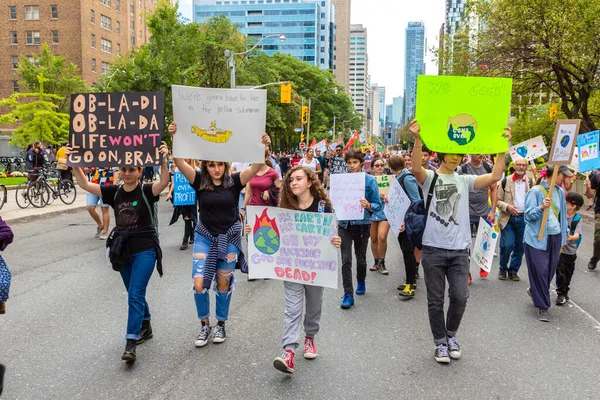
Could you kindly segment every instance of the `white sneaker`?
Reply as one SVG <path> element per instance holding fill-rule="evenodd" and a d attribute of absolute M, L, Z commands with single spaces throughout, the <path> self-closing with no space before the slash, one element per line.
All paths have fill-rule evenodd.
<path fill-rule="evenodd" d="M 109 238 L 109 233 L 107 232 L 103 232 L 99 235 L 99 239 L 102 240 L 107 240 L 108 236 Z"/>

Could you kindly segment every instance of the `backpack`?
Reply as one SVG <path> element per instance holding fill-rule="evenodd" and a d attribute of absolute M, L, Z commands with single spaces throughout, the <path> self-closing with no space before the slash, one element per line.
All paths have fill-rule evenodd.
<path fill-rule="evenodd" d="M 484 169 L 488 174 L 492 172 L 492 168 L 487 162 L 483 161 L 482 164 L 484 168 Z M 466 163 L 461 166 L 462 175 L 463 173 L 464 175 L 468 174 L 468 163 Z"/>
<path fill-rule="evenodd" d="M 571 222 L 570 229 L 570 234 L 571 236 L 575 234 L 575 230 L 578 224 L 581 219 L 580 215 L 576 213 Z M 576 241 L 576 247 L 578 248 L 582 240 L 582 235 L 581 233 L 579 237 Z"/>
<path fill-rule="evenodd" d="M 159 232 L 158 227 L 159 227 L 158 214 L 158 202 L 154 203 L 153 207 L 151 207 L 146 195 L 145 195 L 142 184 L 140 183 L 142 196 L 144 201 L 151 216 L 152 221 L 152 225 L 154 228 L 157 236 L 159 236 Z M 114 196 L 113 202 L 116 201 L 117 196 L 123 185 L 119 185 L 117 190 Z"/>
<path fill-rule="evenodd" d="M 400 184 L 402 188 L 405 192 L 406 194 L 406 189 L 405 187 L 404 180 L 408 175 L 413 176 L 415 175 L 411 173 L 407 173 L 405 174 L 399 178 L 397 178 L 398 183 Z M 422 190 L 420 186 L 417 186 L 420 198 L 421 198 L 422 200 L 423 196 Z"/>
<path fill-rule="evenodd" d="M 434 171 L 434 176 L 429 188 L 426 204 L 423 199 L 422 199 L 417 202 L 411 203 L 405 215 L 405 227 L 408 237 L 417 249 L 422 250 L 422 241 L 423 235 L 426 225 L 430 204 L 433 196 L 433 192 L 438 176 L 437 172 Z"/>

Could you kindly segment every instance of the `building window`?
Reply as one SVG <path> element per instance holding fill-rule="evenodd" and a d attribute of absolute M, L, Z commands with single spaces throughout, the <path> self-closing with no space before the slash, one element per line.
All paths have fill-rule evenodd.
<path fill-rule="evenodd" d="M 104 74 L 108 72 L 109 72 L 109 63 L 105 62 L 101 62 L 101 73 Z"/>
<path fill-rule="evenodd" d="M 18 44 L 17 33 L 16 31 L 11 31 L 10 33 L 11 41 L 11 45 L 16 45 Z"/>
<path fill-rule="evenodd" d="M 17 56 L 13 56 L 11 57 L 12 61 L 12 69 L 15 70 L 18 68 L 19 57 Z"/>
<path fill-rule="evenodd" d="M 117 44 L 116 51 L 117 51 L 117 55 L 120 55 L 121 51 L 121 46 L 118 42 Z"/>
<path fill-rule="evenodd" d="M 320 39 L 322 42 L 325 41 L 325 36 L 321 36 Z"/>
<path fill-rule="evenodd" d="M 120 11 L 120 0 L 115 0 L 115 5 L 116 11 Z"/>
<path fill-rule="evenodd" d="M 112 53 L 112 42 L 103 38 L 101 38 L 101 50 L 104 52 L 108 53 Z"/>
<path fill-rule="evenodd" d="M 248 28 L 258 27 L 262 27 L 262 22 L 248 22 L 247 25 Z"/>
<path fill-rule="evenodd" d="M 321 47 L 320 50 L 320 52 L 324 53 L 325 51 L 325 47 Z"/>
<path fill-rule="evenodd" d="M 52 32 L 51 30 L 52 40 L 52 44 L 58 44 L 59 42 L 59 31 L 57 30 L 53 30 Z"/>
<path fill-rule="evenodd" d="M 58 6 L 56 5 L 51 5 L 51 19 L 58 19 Z"/>
<path fill-rule="evenodd" d="M 14 80 L 16 81 L 13 81 L 13 91 L 15 92 L 19 92 L 20 90 L 19 86 L 18 81 Z"/>
<path fill-rule="evenodd" d="M 323 58 L 321 58 L 320 61 L 321 64 L 324 64 L 325 63 L 325 59 Z"/>
<path fill-rule="evenodd" d="M 111 29 L 112 23 L 111 18 L 104 15 L 101 15 L 101 26 L 102 28 L 110 31 Z"/>
<path fill-rule="evenodd" d="M 321 13 L 321 17 L 322 19 L 326 18 L 326 14 L 325 13 Z"/>
<path fill-rule="evenodd" d="M 40 32 L 38 31 L 27 31 L 26 34 L 26 44 L 29 45 L 39 45 L 41 41 L 40 38 Z"/>
<path fill-rule="evenodd" d="M 92 8 L 92 10 L 90 10 L 90 22 L 93 24 L 95 24 L 95 12 Z"/>
<path fill-rule="evenodd" d="M 25 20 L 39 20 L 39 6 L 25 6 Z"/>
<path fill-rule="evenodd" d="M 94 34 L 92 34 L 91 37 L 91 47 L 94 48 L 96 47 L 96 38 Z"/>
<path fill-rule="evenodd" d="M 116 30 L 117 34 L 120 34 L 120 23 L 118 20 L 116 23 Z"/>
<path fill-rule="evenodd" d="M 111 1 L 109 0 L 100 0 L 100 3 L 105 5 L 109 7 L 110 7 L 111 3 Z"/>
<path fill-rule="evenodd" d="M 16 20 L 17 18 L 17 10 L 16 6 L 9 6 L 9 19 L 12 20 Z"/>
<path fill-rule="evenodd" d="M 96 59 L 92 58 L 91 61 L 91 68 L 92 72 L 96 72 Z"/>

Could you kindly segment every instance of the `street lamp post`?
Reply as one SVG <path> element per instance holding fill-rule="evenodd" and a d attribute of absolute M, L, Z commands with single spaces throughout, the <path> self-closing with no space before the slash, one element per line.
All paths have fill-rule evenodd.
<path fill-rule="evenodd" d="M 230 87 L 235 90 L 236 87 L 236 68 L 234 56 L 239 55 L 244 55 L 250 53 L 264 41 L 267 39 L 274 37 L 279 37 L 280 41 L 283 42 L 286 40 L 285 36 L 282 32 L 281 34 L 272 34 L 264 37 L 251 48 L 246 51 L 238 53 L 234 53 L 233 51 L 229 50 L 225 50 L 224 54 L 227 60 L 230 71 Z"/>
<path fill-rule="evenodd" d="M 312 99 L 316 99 L 327 92 L 334 89 L 337 95 L 337 87 L 332 87 L 327 89 L 326 89 L 316 96 L 313 97 L 308 99 L 308 120 L 307 127 L 306 142 L 307 146 L 309 142 L 310 128 L 311 107 Z"/>

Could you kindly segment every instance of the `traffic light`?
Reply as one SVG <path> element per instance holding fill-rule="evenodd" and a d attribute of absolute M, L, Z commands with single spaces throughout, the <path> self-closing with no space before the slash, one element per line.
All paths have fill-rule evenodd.
<path fill-rule="evenodd" d="M 280 102 L 286 104 L 287 104 L 291 103 L 291 96 L 292 88 L 290 83 L 285 83 L 280 85 Z"/>
<path fill-rule="evenodd" d="M 549 110 L 549 119 L 552 121 L 556 120 L 558 109 L 556 105 L 552 105 Z"/>
<path fill-rule="evenodd" d="M 302 106 L 302 115 L 301 113 L 302 124 L 307 124 L 308 122 L 308 106 Z"/>
<path fill-rule="evenodd" d="M 304 134 L 301 134 L 300 138 L 300 142 L 304 142 L 305 138 L 304 140 Z"/>

